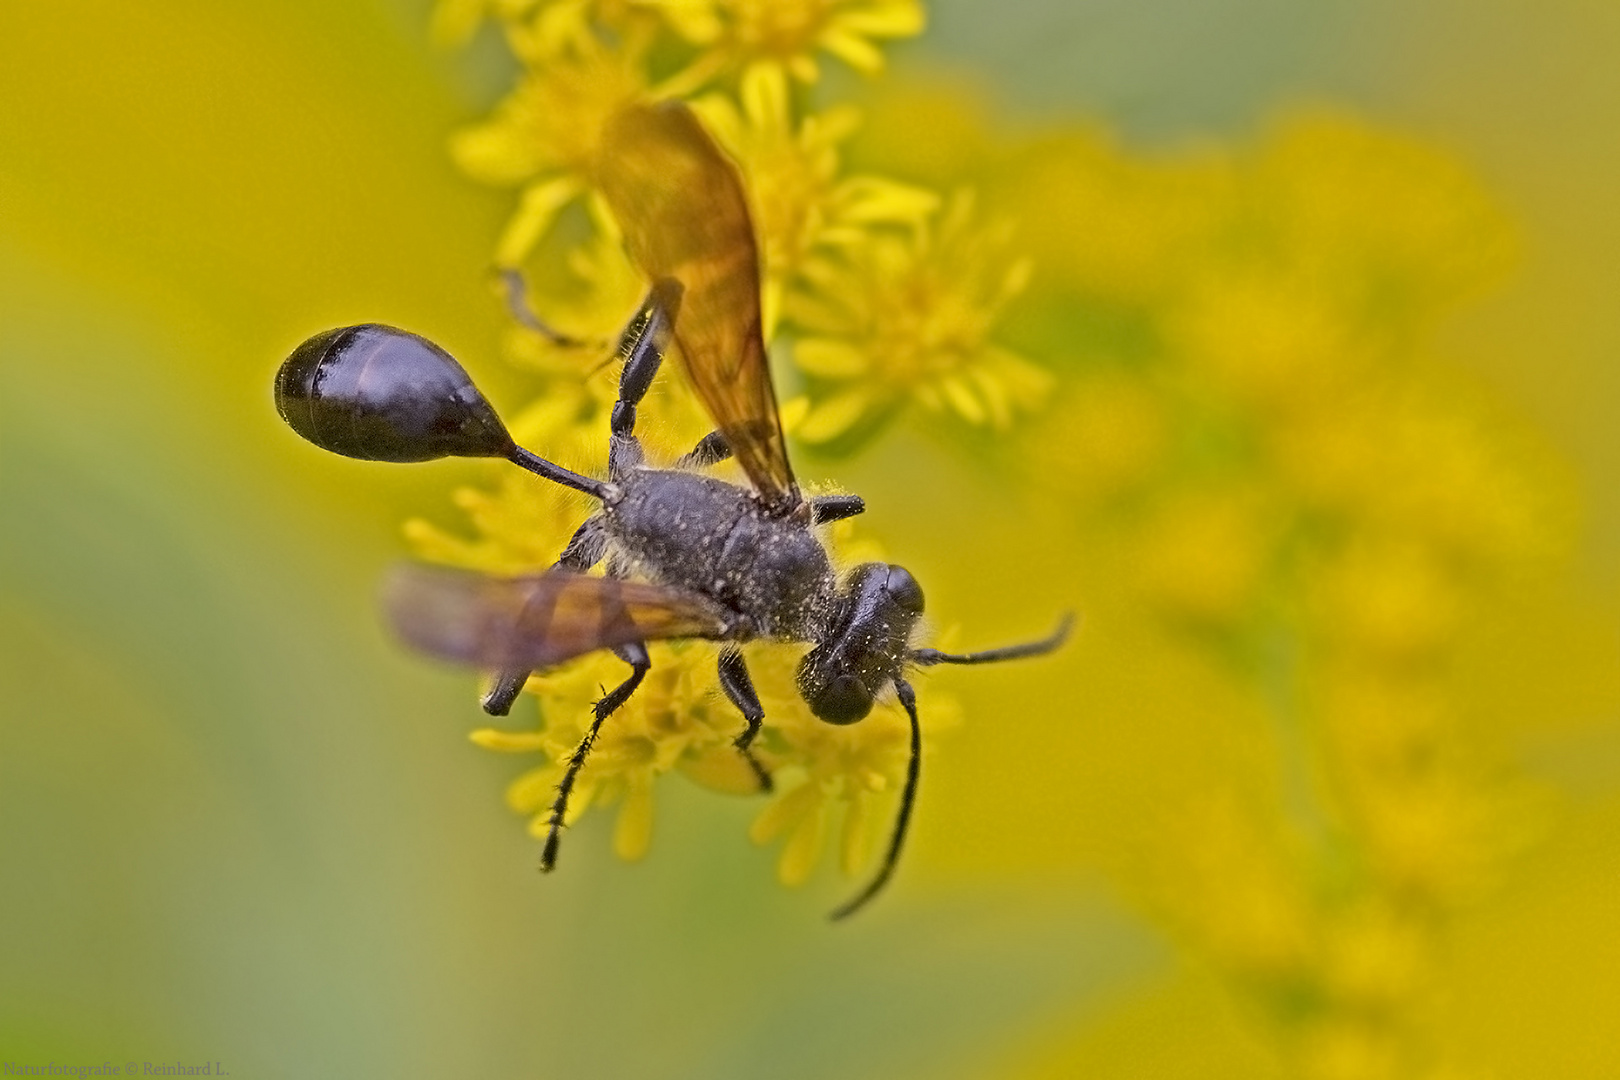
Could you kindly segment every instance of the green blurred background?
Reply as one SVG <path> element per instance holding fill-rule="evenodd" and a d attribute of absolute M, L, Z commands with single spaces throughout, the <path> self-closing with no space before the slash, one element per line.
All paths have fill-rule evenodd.
<path fill-rule="evenodd" d="M 1134 780 L 1185 768 L 1170 734 L 1131 729 L 1132 700 L 1200 693 L 1093 627 L 1051 666 L 951 677 L 968 717 L 931 768 L 901 884 L 855 924 L 830 928 L 821 917 L 841 883 L 784 891 L 744 834 L 756 805 L 666 783 L 653 854 L 637 866 L 612 859 L 605 816 L 581 823 L 557 875 L 535 873 L 535 846 L 498 798 L 516 766 L 465 741 L 478 716 L 471 680 L 401 653 L 377 626 L 371 593 L 408 513 L 442 514 L 446 489 L 476 474 L 451 464 L 394 471 L 314 453 L 282 427 L 269 401 L 275 364 L 311 330 L 366 319 L 409 325 L 462 355 L 498 404 L 520 397 L 520 380 L 494 363 L 504 320 L 484 276 L 510 197 L 458 179 L 442 150 L 447 132 L 483 113 L 510 77 L 493 40 L 453 56 L 429 48 L 423 2 L 38 4 L 0 6 L 0 475 L 5 539 L 0 770 L 0 1059 L 25 1063 L 221 1062 L 234 1076 L 823 1077 L 1283 1075 L 1263 1030 L 1209 973 L 1121 899 L 1104 871 L 1135 814 Z M 1565 566 L 1527 585 L 1470 641 L 1465 673 L 1489 672 L 1498 710 L 1483 737 L 1544 793 L 1537 839 L 1453 929 L 1430 1023 L 1486 1076 L 1620 1076 L 1620 1042 L 1607 1031 L 1620 996 L 1620 446 L 1620 10 L 1607 2 L 1151 0 L 992 5 L 935 3 L 929 36 L 896 52 L 900 72 L 945 69 L 977 79 L 1019 123 L 1094 117 L 1143 147 L 1244 139 L 1281 107 L 1327 100 L 1445 147 L 1469 161 L 1521 229 L 1525 256 L 1508 285 L 1446 326 L 1444 341 L 1569 464 L 1584 506 L 1577 550 Z M 929 585 L 931 605 L 975 641 L 996 642 L 1044 625 L 1052 593 L 1085 592 L 1057 515 L 902 432 L 836 472 L 874 507 L 872 530 Z"/>

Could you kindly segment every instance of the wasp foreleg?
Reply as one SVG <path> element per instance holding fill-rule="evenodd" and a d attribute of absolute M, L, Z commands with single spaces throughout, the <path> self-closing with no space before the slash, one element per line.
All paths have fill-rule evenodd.
<path fill-rule="evenodd" d="M 692 451 L 678 459 L 675 464 L 676 469 L 700 469 L 710 467 L 732 456 L 732 448 L 721 431 L 714 431 L 707 435 L 696 444 Z"/>
<path fill-rule="evenodd" d="M 757 776 L 762 791 L 772 791 L 773 784 L 769 773 L 751 751 L 750 746 L 761 730 L 764 711 L 754 688 L 741 650 L 728 648 L 721 652 L 718 669 L 721 686 L 727 697 L 743 715 L 747 726 L 733 743 Z"/>

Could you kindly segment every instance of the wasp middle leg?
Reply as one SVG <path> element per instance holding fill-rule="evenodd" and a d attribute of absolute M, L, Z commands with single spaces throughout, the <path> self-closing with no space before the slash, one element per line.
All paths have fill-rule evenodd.
<path fill-rule="evenodd" d="M 608 544 L 608 535 L 600 517 L 592 515 L 577 529 L 552 568 L 583 573 L 602 560 Z M 482 699 L 481 704 L 486 713 L 493 716 L 507 716 L 531 673 L 527 668 L 500 671 L 492 686 Z"/>

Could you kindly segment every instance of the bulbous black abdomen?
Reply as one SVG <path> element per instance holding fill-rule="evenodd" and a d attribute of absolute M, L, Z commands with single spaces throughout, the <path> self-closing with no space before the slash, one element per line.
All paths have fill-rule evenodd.
<path fill-rule="evenodd" d="M 280 368 L 274 385 L 278 413 L 300 435 L 324 449 L 352 458 L 396 462 L 417 462 L 449 456 L 505 456 L 513 443 L 497 415 L 453 357 L 435 344 L 417 335 L 379 324 L 365 324 L 320 332 L 297 347 Z"/>

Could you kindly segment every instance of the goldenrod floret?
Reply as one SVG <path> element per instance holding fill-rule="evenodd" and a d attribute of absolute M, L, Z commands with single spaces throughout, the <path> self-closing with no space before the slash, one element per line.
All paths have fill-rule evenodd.
<path fill-rule="evenodd" d="M 695 106 L 722 146 L 737 160 L 746 179 L 755 226 L 761 241 L 764 266 L 763 301 L 767 334 L 771 335 L 781 310 L 783 293 L 818 246 L 860 244 L 873 226 L 920 226 L 939 206 L 934 192 L 876 177 L 841 178 L 837 145 L 853 133 L 860 120 L 856 111 L 845 107 L 805 116 L 795 129 L 789 87 L 778 68 L 751 68 L 739 86 L 740 109 L 725 95 L 709 94 Z"/>
<path fill-rule="evenodd" d="M 878 42 L 914 36 L 924 29 L 923 8 L 916 0 L 803 0 L 786 4 L 778 0 L 665 0 L 661 7 L 674 27 L 702 51 L 692 70 L 676 80 L 689 91 L 720 72 L 753 73 L 767 68 L 805 83 L 813 82 L 820 76 L 815 54 L 827 51 L 862 73 L 875 74 L 884 66 Z"/>
<path fill-rule="evenodd" d="M 548 231 L 562 208 L 585 191 L 587 179 L 596 160 L 598 139 L 609 118 L 646 91 L 640 55 L 614 51 L 592 38 L 546 56 L 543 64 L 530 68 L 516 90 L 503 101 L 489 120 L 461 131 L 451 141 L 451 152 L 458 165 L 472 177 L 492 184 L 526 183 L 519 209 L 500 240 L 497 256 L 500 266 L 516 267 Z"/>
<path fill-rule="evenodd" d="M 950 412 L 973 425 L 1007 429 L 1016 414 L 1035 408 L 1049 391 L 1053 379 L 1044 370 L 992 340 L 995 323 L 1007 304 L 1028 283 L 1030 263 L 1008 253 L 1009 230 L 1001 226 L 983 227 L 975 222 L 971 194 L 959 192 L 936 221 L 911 229 L 875 232 L 835 254 L 806 261 L 803 286 L 786 299 L 785 314 L 802 332 L 794 351 L 795 363 L 812 379 L 812 407 L 797 433 L 809 442 L 827 442 L 846 435 L 867 420 L 910 400 L 934 412 Z"/>

